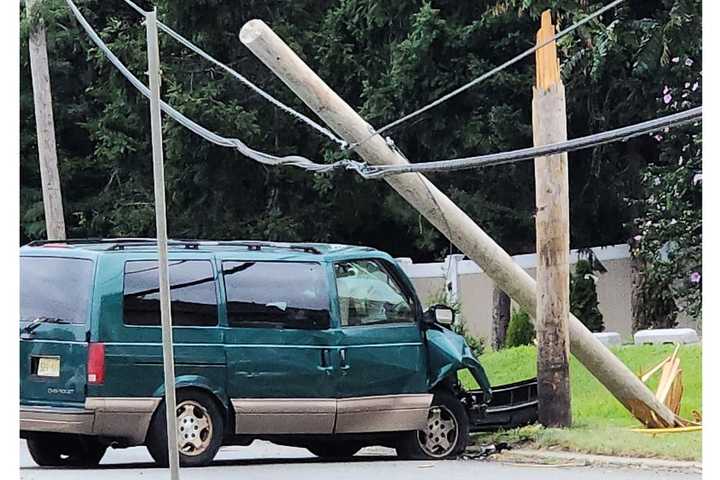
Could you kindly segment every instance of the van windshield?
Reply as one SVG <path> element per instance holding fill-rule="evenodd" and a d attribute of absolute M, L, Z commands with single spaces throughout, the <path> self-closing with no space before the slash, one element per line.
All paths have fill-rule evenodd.
<path fill-rule="evenodd" d="M 44 317 L 61 319 L 67 322 L 75 324 L 85 324 L 87 320 L 93 268 L 92 260 L 70 258 L 52 257 L 21 257 L 20 268 L 20 322 L 27 322 Z"/>

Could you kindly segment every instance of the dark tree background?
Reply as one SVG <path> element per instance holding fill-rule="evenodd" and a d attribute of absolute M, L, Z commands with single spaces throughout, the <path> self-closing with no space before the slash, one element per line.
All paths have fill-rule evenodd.
<path fill-rule="evenodd" d="M 163 21 L 291 106 L 305 110 L 300 101 L 237 40 L 240 27 L 251 18 L 263 18 L 332 87 L 376 127 L 408 113 L 533 45 L 541 11 L 551 7 L 561 28 L 606 3 L 597 1 L 461 0 L 412 1 L 348 0 L 247 0 L 154 1 Z M 167 118 L 164 124 L 169 233 L 175 238 L 237 238 L 365 244 L 417 260 L 435 260 L 452 251 L 450 244 L 382 181 L 365 181 L 350 172 L 315 176 L 298 169 L 264 167 L 230 150 L 210 145 Z M 44 0 L 61 176 L 68 236 L 154 236 L 154 224 L 148 104 L 94 47 L 61 0 Z M 700 72 L 701 4 L 700 0 L 631 0 L 559 42 L 568 101 L 568 125 L 571 138 L 652 118 L 663 110 L 657 96 L 670 77 L 671 58 L 692 56 Z M 183 113 L 223 135 L 240 137 L 252 147 L 279 154 L 298 153 L 320 161 L 342 158 L 336 146 L 261 99 L 242 84 L 161 34 L 164 99 Z M 530 109 L 535 60 L 529 59 L 389 133 L 411 161 L 418 162 L 525 147 L 532 144 Z M 658 157 L 658 142 L 649 137 L 571 155 L 571 241 L 574 248 L 626 242 L 637 208 L 626 199 L 642 197 L 641 171 Z M 508 166 L 434 175 L 430 178 L 511 253 L 534 252 L 534 179 L 531 161 Z M 21 11 L 21 243 L 45 236 L 27 48 L 27 20 Z M 137 14 L 119 0 L 79 0 L 78 6 L 114 51 L 141 79 L 146 68 L 145 31 Z"/>

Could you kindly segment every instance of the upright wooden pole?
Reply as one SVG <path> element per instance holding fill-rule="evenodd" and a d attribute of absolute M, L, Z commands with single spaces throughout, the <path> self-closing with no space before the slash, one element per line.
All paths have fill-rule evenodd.
<path fill-rule="evenodd" d="M 569 213 L 567 153 L 535 158 L 536 222 L 536 245 L 538 258 L 536 279 L 537 285 L 537 298 L 536 325 L 538 346 L 537 361 L 539 422 L 548 427 L 569 427 L 571 422 L 569 367 L 569 250 Z M 533 91 L 533 133 L 535 147 L 567 140 L 566 109 L 564 87 L 561 80 L 555 41 L 536 51 L 536 85 Z M 542 13 L 541 27 L 537 34 L 537 43 L 541 44 L 552 38 L 556 32 L 551 17 L 552 13 L 548 10 Z"/>
<path fill-rule="evenodd" d="M 26 0 L 26 12 L 31 21 L 31 26 L 29 36 L 29 53 L 32 81 L 40 170 L 47 239 L 62 240 L 66 238 L 61 191 L 57 162 L 57 156 L 47 51 L 45 26 L 42 20 L 32 21 L 34 9 L 42 0 Z"/>
<path fill-rule="evenodd" d="M 508 295 L 504 292 L 496 285 L 493 289 L 492 330 L 492 343 L 493 347 L 496 351 L 501 349 L 505 345 L 505 341 L 510 318 L 511 301 Z"/>
<path fill-rule="evenodd" d="M 168 260 L 168 247 L 165 193 L 163 147 L 160 102 L 160 87 L 161 81 L 156 10 L 145 13 L 147 39 L 151 124 L 155 207 L 158 256 L 163 357 L 168 460 L 171 480 L 179 480 L 179 457 L 177 435 L 174 359 Z"/>
<path fill-rule="evenodd" d="M 388 177 L 384 180 L 464 253 L 475 261 L 499 287 L 529 312 L 536 312 L 536 282 L 463 211 L 421 174 L 408 173 Z M 374 129 L 364 120 L 324 82 L 261 20 L 251 20 L 244 25 L 240 33 L 240 40 L 319 116 L 349 144 L 363 141 Z M 675 416 L 665 405 L 658 401 L 650 390 L 575 317 L 570 316 L 571 350 L 596 378 L 629 410 L 647 426 L 676 425 Z M 358 145 L 356 152 L 371 165 L 407 164 L 407 159 L 392 149 L 378 135 Z"/>

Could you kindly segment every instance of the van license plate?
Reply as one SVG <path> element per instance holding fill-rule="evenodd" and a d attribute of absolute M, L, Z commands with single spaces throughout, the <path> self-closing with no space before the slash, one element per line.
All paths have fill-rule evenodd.
<path fill-rule="evenodd" d="M 60 358 L 56 357 L 40 357 L 38 362 L 37 373 L 38 376 L 51 377 L 60 377 Z"/>

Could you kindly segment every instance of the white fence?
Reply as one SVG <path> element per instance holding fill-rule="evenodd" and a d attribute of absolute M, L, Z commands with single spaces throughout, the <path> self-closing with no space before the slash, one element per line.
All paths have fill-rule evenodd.
<path fill-rule="evenodd" d="M 426 263 L 414 264 L 409 258 L 398 259 L 415 286 L 425 307 L 442 295 L 445 288 L 459 302 L 463 317 L 473 335 L 490 339 L 492 328 L 492 295 L 494 283 L 473 260 L 464 260 L 464 255 L 450 255 L 441 263 Z M 625 341 L 632 341 L 631 294 L 631 261 L 628 245 L 615 245 L 611 246 L 592 248 L 593 253 L 606 269 L 607 273 L 595 273 L 598 278 L 596 284 L 599 304 L 606 330 L 620 333 Z M 534 278 L 537 258 L 535 254 L 516 255 L 512 258 Z M 578 250 L 572 250 L 570 255 L 571 271 L 578 259 Z M 680 326 L 696 327 L 691 319 L 679 318 Z"/>

